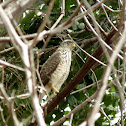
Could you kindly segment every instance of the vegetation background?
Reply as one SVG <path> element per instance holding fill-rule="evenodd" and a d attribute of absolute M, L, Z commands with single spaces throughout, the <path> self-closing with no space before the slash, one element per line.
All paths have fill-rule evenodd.
<path fill-rule="evenodd" d="M 120 126 L 126 126 L 126 103 L 125 99 L 126 95 L 126 60 L 126 23 L 125 19 L 126 15 L 126 0 L 50 0 L 0 0 L 0 76 L 0 126 L 11 126 L 13 125 L 18 126 L 20 125 L 33 126 L 37 125 L 42 126 L 50 125 L 57 126 L 61 125 L 74 126 L 85 126 L 83 125 L 92 126 L 94 125 L 99 126 L 107 126 L 111 125 Z M 58 95 L 57 95 L 45 105 L 47 101 L 46 99 L 40 105 L 37 93 L 38 88 L 44 88 L 38 86 L 41 80 L 39 75 L 39 71 L 42 65 L 55 50 L 60 43 L 66 39 L 71 39 L 77 43 L 77 47 L 73 52 L 71 70 L 68 78 L 62 87 Z"/>

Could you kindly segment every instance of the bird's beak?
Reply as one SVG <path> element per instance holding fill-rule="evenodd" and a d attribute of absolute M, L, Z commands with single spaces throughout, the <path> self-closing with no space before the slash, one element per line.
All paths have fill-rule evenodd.
<path fill-rule="evenodd" d="M 76 44 L 74 42 L 72 45 L 72 48 L 75 48 L 76 46 Z"/>

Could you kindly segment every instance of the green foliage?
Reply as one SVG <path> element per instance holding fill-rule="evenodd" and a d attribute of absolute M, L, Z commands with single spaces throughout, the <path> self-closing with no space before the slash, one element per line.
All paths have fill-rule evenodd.
<path fill-rule="evenodd" d="M 26 32 L 24 33 L 30 34 L 31 33 L 35 33 L 41 24 L 42 22 L 42 17 L 37 15 L 35 12 L 36 11 L 29 11 L 28 15 L 26 12 L 26 16 L 18 23 L 22 24 L 19 26 Z"/>

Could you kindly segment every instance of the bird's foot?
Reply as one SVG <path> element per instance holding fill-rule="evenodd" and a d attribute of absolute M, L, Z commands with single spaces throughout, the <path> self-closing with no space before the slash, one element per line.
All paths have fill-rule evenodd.
<path fill-rule="evenodd" d="M 59 93 L 59 89 L 58 91 L 53 85 L 52 88 L 54 92 L 55 93 Z"/>
<path fill-rule="evenodd" d="M 55 87 L 51 87 L 53 88 L 53 95 L 56 96 L 59 92 Z"/>
<path fill-rule="evenodd" d="M 48 83 L 48 86 L 52 88 L 53 92 L 53 95 L 56 96 L 57 94 L 58 92 L 59 94 L 59 90 L 56 89 L 52 84 Z"/>

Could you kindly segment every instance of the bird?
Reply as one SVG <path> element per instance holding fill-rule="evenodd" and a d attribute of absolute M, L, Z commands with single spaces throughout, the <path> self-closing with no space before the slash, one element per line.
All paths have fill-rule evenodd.
<path fill-rule="evenodd" d="M 74 49 L 76 45 L 75 44 L 72 40 L 66 39 L 68 40 L 64 40 L 60 45 L 56 51 L 50 56 L 42 66 L 40 71 L 40 75 L 43 85 L 44 85 L 47 92 L 47 94 L 50 94 L 53 90 L 53 94 L 55 94 L 59 93 L 59 91 L 61 87 L 67 78 L 69 74 L 70 70 L 72 54 L 72 50 Z"/>

